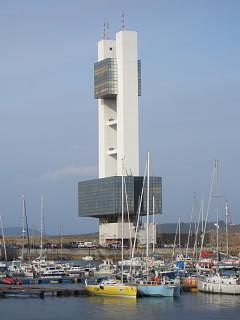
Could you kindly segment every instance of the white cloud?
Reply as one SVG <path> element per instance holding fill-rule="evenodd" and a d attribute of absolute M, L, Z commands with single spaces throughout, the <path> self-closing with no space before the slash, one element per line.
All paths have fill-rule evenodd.
<path fill-rule="evenodd" d="M 67 178 L 72 177 L 86 177 L 93 176 L 97 174 L 98 170 L 97 166 L 91 165 L 85 165 L 81 166 L 73 165 L 69 165 L 63 168 L 59 169 L 58 169 L 55 171 L 50 173 L 46 173 L 42 175 L 41 176 L 41 180 L 54 180 Z"/>

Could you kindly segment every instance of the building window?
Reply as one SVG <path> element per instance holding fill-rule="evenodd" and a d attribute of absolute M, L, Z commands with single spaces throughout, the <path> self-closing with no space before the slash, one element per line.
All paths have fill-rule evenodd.
<path fill-rule="evenodd" d="M 94 94 L 96 99 L 100 98 L 109 97 L 115 96 L 117 93 L 117 69 L 116 60 L 111 58 L 107 58 L 105 59 L 100 61 L 94 64 Z"/>

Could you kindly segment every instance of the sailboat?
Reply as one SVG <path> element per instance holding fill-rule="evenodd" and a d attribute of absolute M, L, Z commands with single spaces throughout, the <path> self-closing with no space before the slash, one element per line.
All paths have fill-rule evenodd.
<path fill-rule="evenodd" d="M 90 294 L 108 296 L 124 297 L 129 298 L 136 298 L 137 293 L 137 289 L 136 286 L 130 285 L 125 284 L 120 281 L 119 281 L 114 278 L 99 278 L 101 279 L 97 279 L 93 282 L 90 282 L 86 280 L 86 289 Z"/>
<path fill-rule="evenodd" d="M 22 197 L 22 244 L 21 255 L 19 259 L 20 260 L 15 260 L 9 265 L 8 270 L 12 276 L 17 277 L 28 277 L 32 278 L 33 276 L 33 270 L 32 266 L 30 262 L 24 262 L 25 242 L 25 234 L 27 231 L 27 238 L 28 258 L 30 258 L 30 246 L 29 237 L 28 226 L 26 209 L 26 205 L 25 194 L 23 194 Z"/>
<path fill-rule="evenodd" d="M 180 283 L 176 280 L 170 280 L 169 278 L 165 277 L 161 277 L 161 278 L 158 276 L 152 279 L 147 279 L 139 280 L 137 286 L 138 294 L 144 296 L 149 296 L 170 297 L 179 296 L 180 294 Z M 149 200 L 150 178 L 150 162 L 149 153 L 148 151 L 147 160 L 147 236 L 146 259 L 149 259 L 149 232 L 148 228 L 149 220 L 149 206 L 150 198 Z M 148 266 L 147 268 L 147 273 L 148 271 Z"/>
<path fill-rule="evenodd" d="M 19 281 L 15 279 L 7 274 L 7 254 L 5 240 L 3 225 L 2 216 L 1 211 L 0 213 L 0 221 L 1 231 L 3 243 L 4 253 L 5 259 L 5 263 L 0 261 L 0 284 L 5 284 L 9 285 L 16 284 L 22 284 L 21 281 Z"/>
<path fill-rule="evenodd" d="M 225 294 L 240 295 L 240 283 L 239 274 L 235 274 L 233 273 L 229 275 L 224 275 L 224 271 L 219 269 L 219 246 L 218 242 L 219 238 L 219 226 L 218 222 L 219 214 L 219 205 L 218 182 L 218 162 L 219 161 L 215 160 L 213 176 L 211 188 L 209 198 L 209 203 L 212 196 L 216 197 L 216 214 L 217 218 L 216 225 L 217 247 L 216 254 L 217 252 L 216 273 L 208 276 L 199 276 L 197 283 L 198 290 L 203 292 L 210 293 Z M 213 188 L 215 182 L 215 193 L 213 196 Z M 201 250 L 203 245 L 203 240 L 202 238 Z M 206 221 L 205 223 L 205 230 L 206 228 Z"/>
<path fill-rule="evenodd" d="M 240 295 L 240 280 L 238 277 L 234 276 L 223 276 L 218 273 L 217 273 L 212 276 L 205 277 L 203 278 L 199 278 L 197 282 L 197 286 L 199 291 L 207 293 L 229 294 L 236 295 Z"/>
<path fill-rule="evenodd" d="M 138 287 L 138 294 L 142 296 L 148 296 L 152 297 L 156 296 L 163 297 L 176 297 L 180 296 L 180 283 L 176 280 L 172 280 L 166 277 L 160 278 L 161 277 L 157 277 L 151 280 L 146 280 L 140 281 L 140 282 L 137 287 Z"/>
<path fill-rule="evenodd" d="M 47 260 L 45 255 L 43 255 L 43 235 L 44 229 L 43 222 L 44 218 L 43 213 L 43 199 L 44 201 L 43 194 L 41 196 L 41 201 L 40 206 L 41 204 L 40 213 L 40 255 L 32 261 L 32 265 L 35 273 L 35 275 L 42 276 L 45 271 L 47 271 L 48 276 L 49 274 L 49 273 L 47 269 L 49 266 L 54 267 L 54 271 L 56 269 L 55 266 L 56 268 L 54 261 L 49 261 Z"/>
<path fill-rule="evenodd" d="M 0 214 L 0 222 L 2 238 L 4 251 L 5 261 L 5 263 L 0 261 L 0 278 L 3 277 L 5 277 L 6 273 L 7 263 L 7 254 L 5 240 L 3 225 L 2 216 L 1 211 Z"/>
<path fill-rule="evenodd" d="M 114 277 L 107 278 L 103 278 L 95 279 L 93 282 L 85 280 L 85 284 L 86 290 L 91 294 L 95 295 L 110 296 L 129 298 L 136 298 L 137 294 L 137 287 L 134 285 L 127 284 L 123 283 L 123 237 L 124 209 L 124 191 L 123 162 L 123 158 L 122 161 L 122 243 L 121 247 L 122 251 L 121 258 L 121 279 L 120 281 L 114 278 Z"/>

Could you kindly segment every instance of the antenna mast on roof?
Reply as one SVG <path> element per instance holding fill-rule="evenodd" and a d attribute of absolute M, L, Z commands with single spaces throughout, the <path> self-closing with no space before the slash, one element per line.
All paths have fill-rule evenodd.
<path fill-rule="evenodd" d="M 102 39 L 105 40 L 106 38 L 106 24 L 104 20 L 103 28 Z"/>
<path fill-rule="evenodd" d="M 125 20 L 124 13 L 122 13 L 121 18 L 121 30 L 123 31 L 125 28 Z"/>
<path fill-rule="evenodd" d="M 108 21 L 106 24 L 106 39 L 109 39 L 110 35 L 110 26 Z"/>

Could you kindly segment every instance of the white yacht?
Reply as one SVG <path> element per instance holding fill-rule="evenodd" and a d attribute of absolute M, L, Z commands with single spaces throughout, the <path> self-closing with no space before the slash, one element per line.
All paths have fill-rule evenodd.
<path fill-rule="evenodd" d="M 66 273 L 64 269 L 59 266 L 56 266 L 52 265 L 54 266 L 49 266 L 45 268 L 43 272 L 41 273 L 41 277 L 44 278 L 61 278 L 67 275 L 66 274 Z"/>
<path fill-rule="evenodd" d="M 19 260 L 15 260 L 8 266 L 8 270 L 13 277 L 15 276 L 26 277 L 33 277 L 33 268 L 31 263 L 25 263 Z"/>
<path fill-rule="evenodd" d="M 233 276 L 235 275 L 227 276 L 222 276 L 221 277 L 219 273 L 216 273 L 216 274 L 212 276 L 200 277 L 198 278 L 197 283 L 198 290 L 202 292 L 211 293 L 225 294 L 240 295 L 240 282 L 239 275 Z"/>

